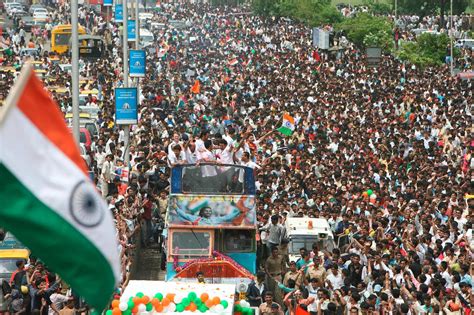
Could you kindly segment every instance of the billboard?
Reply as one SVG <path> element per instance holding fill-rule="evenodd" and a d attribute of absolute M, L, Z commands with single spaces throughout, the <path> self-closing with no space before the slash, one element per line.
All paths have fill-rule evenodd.
<path fill-rule="evenodd" d="M 138 120 L 137 107 L 137 88 L 115 88 L 115 102 L 116 114 L 115 119 L 117 125 L 137 124 Z"/>
<path fill-rule="evenodd" d="M 113 6 L 113 0 L 103 0 L 103 6 L 107 7 L 108 6 Z"/>
<path fill-rule="evenodd" d="M 329 44 L 329 32 L 319 28 L 314 27 L 312 31 L 312 41 L 313 47 L 316 47 L 320 49 L 329 49 L 330 45 Z"/>
<path fill-rule="evenodd" d="M 136 24 L 135 20 L 128 20 L 127 23 L 128 41 L 135 41 L 136 37 Z"/>
<path fill-rule="evenodd" d="M 132 77 L 145 77 L 146 65 L 146 54 L 144 50 L 130 50 L 129 67 L 129 76 Z"/>
<path fill-rule="evenodd" d="M 206 226 L 223 227 L 242 227 L 255 228 L 256 222 L 256 217 L 255 196 L 229 195 L 215 196 L 193 195 L 179 195 L 177 196 L 171 196 L 170 199 L 167 214 L 167 222 L 170 226 L 175 225 Z"/>
<path fill-rule="evenodd" d="M 121 4 L 116 4 L 115 7 L 115 22 L 118 23 L 122 23 L 123 21 L 123 5 Z"/>

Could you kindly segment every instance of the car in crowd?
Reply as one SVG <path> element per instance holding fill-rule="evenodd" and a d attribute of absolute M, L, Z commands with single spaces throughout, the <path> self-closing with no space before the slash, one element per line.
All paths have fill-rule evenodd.
<path fill-rule="evenodd" d="M 142 28 L 140 28 L 140 43 L 141 47 L 145 48 L 154 44 L 154 36 L 152 32 L 146 29 Z"/>
<path fill-rule="evenodd" d="M 13 17 L 14 13 L 17 12 L 22 12 L 23 10 L 23 6 L 19 3 L 8 3 L 4 5 L 6 6 L 5 7 L 6 11 L 8 17 Z"/>
<path fill-rule="evenodd" d="M 41 54 L 41 50 L 37 48 L 22 48 L 19 53 L 21 57 L 25 56 L 34 57 L 39 57 Z"/>
<path fill-rule="evenodd" d="M 29 10 L 28 10 L 31 15 L 34 13 L 36 9 L 43 9 L 47 10 L 46 9 L 42 4 L 32 4 L 29 8 Z"/>
<path fill-rule="evenodd" d="M 455 46 L 455 47 L 460 48 L 466 49 L 470 49 L 474 50 L 474 39 L 460 39 L 456 41 Z"/>
<path fill-rule="evenodd" d="M 33 14 L 33 18 L 38 21 L 48 21 L 49 19 L 49 15 L 47 11 L 46 10 L 38 9 L 36 10 L 35 10 Z"/>

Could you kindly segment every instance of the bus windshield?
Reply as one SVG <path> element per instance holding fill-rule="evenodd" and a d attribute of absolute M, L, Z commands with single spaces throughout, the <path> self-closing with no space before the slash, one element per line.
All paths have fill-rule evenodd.
<path fill-rule="evenodd" d="M 55 45 L 68 45 L 71 34 L 69 33 L 64 33 L 60 34 L 55 34 Z"/>
<path fill-rule="evenodd" d="M 173 245 L 172 254 L 176 255 L 180 258 L 189 258 L 204 257 L 210 255 L 210 241 L 211 239 L 210 232 L 206 231 L 194 231 L 174 231 L 172 234 L 172 243 Z"/>
<path fill-rule="evenodd" d="M 183 167 L 182 176 L 182 189 L 183 193 L 187 193 L 202 194 L 206 193 L 235 194 L 243 194 L 245 189 L 244 175 L 245 171 L 242 167 L 235 166 L 211 165 L 194 165 Z"/>

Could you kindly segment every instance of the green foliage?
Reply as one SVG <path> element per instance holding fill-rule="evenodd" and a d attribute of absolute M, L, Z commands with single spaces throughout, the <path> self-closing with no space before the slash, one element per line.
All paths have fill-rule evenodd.
<path fill-rule="evenodd" d="M 252 3 L 252 7 L 255 13 L 261 15 L 269 16 L 274 15 L 278 12 L 279 1 L 277 0 L 253 0 Z"/>
<path fill-rule="evenodd" d="M 401 48 L 398 53 L 399 58 L 409 62 L 421 68 L 424 68 L 430 66 L 442 65 L 445 60 L 449 43 L 449 37 L 445 34 L 437 35 L 425 33 L 417 37 L 417 42 L 401 42 Z"/>
<path fill-rule="evenodd" d="M 385 31 L 378 31 L 378 32 L 366 34 L 364 38 L 363 43 L 365 47 L 379 47 L 383 49 L 385 51 L 389 51 L 393 48 L 394 44 L 394 40 L 391 34 Z"/>
<path fill-rule="evenodd" d="M 440 9 L 441 9 L 441 5 L 444 5 L 445 12 L 449 12 L 450 8 L 450 0 L 398 0 L 398 9 L 401 14 L 415 14 L 423 16 L 434 14 L 438 14 Z M 465 12 L 469 5 L 470 0 L 453 0 L 453 13 L 457 15 Z"/>
<path fill-rule="evenodd" d="M 376 0 L 364 0 L 363 3 L 365 6 L 369 7 L 371 12 L 374 14 L 381 15 L 387 15 L 392 13 L 392 6 L 387 3 L 382 1 Z"/>
<path fill-rule="evenodd" d="M 340 22 L 342 19 L 342 15 L 338 12 L 336 8 L 332 6 L 330 0 L 254 0 L 253 5 L 254 11 L 258 14 L 276 16 L 287 17 L 301 21 L 313 26 L 329 23 L 331 24 Z"/>
<path fill-rule="evenodd" d="M 392 46 L 392 26 L 390 22 L 387 18 L 374 16 L 366 13 L 360 13 L 355 17 L 346 19 L 336 25 L 336 30 L 343 30 L 347 35 L 348 39 L 358 46 L 361 47 L 365 47 L 375 45 L 384 49 L 387 50 Z"/>

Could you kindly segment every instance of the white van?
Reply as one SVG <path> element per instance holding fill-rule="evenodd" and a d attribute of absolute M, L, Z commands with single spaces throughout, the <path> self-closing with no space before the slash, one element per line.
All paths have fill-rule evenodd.
<path fill-rule="evenodd" d="M 329 224 L 327 220 L 322 218 L 309 218 L 305 217 L 301 218 L 288 217 L 285 223 L 286 233 L 286 238 L 290 241 L 289 246 L 289 255 L 290 261 L 296 261 L 300 256 L 300 248 L 305 248 L 309 251 L 311 250 L 314 243 L 318 244 L 320 250 L 325 250 L 331 252 L 335 247 L 334 238 Z"/>
<path fill-rule="evenodd" d="M 140 39 L 140 44 L 142 48 L 145 48 L 154 44 L 154 37 L 153 33 L 146 29 L 142 28 L 140 28 L 140 35 L 139 33 Z"/>
<path fill-rule="evenodd" d="M 455 44 L 455 47 L 460 48 L 469 49 L 474 49 L 474 39 L 458 39 Z"/>

